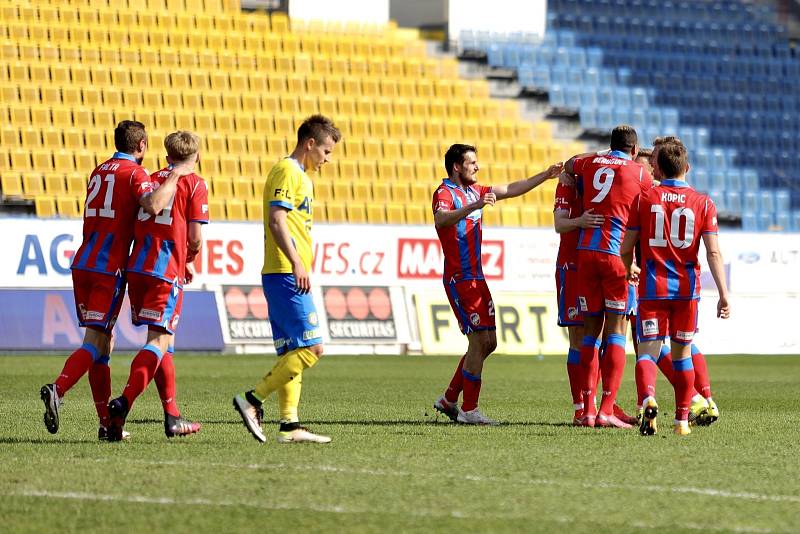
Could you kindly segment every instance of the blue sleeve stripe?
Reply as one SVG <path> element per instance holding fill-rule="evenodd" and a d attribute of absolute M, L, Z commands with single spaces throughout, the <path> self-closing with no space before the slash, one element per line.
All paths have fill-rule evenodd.
<path fill-rule="evenodd" d="M 287 202 L 275 200 L 271 201 L 270 201 L 269 205 L 272 206 L 276 206 L 285 208 L 289 210 L 293 210 L 294 208 L 295 207 L 291 204 Z"/>

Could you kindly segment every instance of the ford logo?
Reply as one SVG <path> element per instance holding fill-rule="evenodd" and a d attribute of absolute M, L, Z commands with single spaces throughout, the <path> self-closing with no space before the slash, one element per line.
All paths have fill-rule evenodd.
<path fill-rule="evenodd" d="M 744 252 L 739 254 L 738 259 L 742 262 L 748 264 L 757 263 L 760 259 L 760 255 L 756 252 Z"/>

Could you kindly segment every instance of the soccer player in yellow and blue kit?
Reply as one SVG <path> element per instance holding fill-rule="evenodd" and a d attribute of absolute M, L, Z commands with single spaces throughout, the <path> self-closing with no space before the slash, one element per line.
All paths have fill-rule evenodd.
<path fill-rule="evenodd" d="M 313 115 L 305 120 L 298 130 L 296 146 L 291 154 L 274 165 L 267 178 L 264 191 L 264 265 L 262 271 L 262 284 L 269 308 L 269 316 L 278 360 L 270 372 L 252 389 L 234 396 L 233 403 L 250 433 L 260 442 L 267 441 L 261 425 L 263 403 L 271 393 L 277 392 L 280 412 L 280 427 L 277 439 L 279 443 L 313 442 L 326 443 L 331 441 L 330 437 L 313 434 L 299 423 L 298 411 L 303 370 L 313 366 L 322 355 L 322 339 L 316 310 L 311 296 L 309 275 L 312 260 L 311 227 L 312 223 L 313 185 L 306 171 L 317 171 L 327 162 L 341 135 L 331 120 L 321 115 Z"/>

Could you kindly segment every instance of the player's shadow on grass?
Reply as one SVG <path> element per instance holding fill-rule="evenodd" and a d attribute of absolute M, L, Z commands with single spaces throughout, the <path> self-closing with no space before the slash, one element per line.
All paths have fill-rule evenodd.
<path fill-rule="evenodd" d="M 344 420 L 316 420 L 310 419 L 302 422 L 311 425 L 348 426 L 408 426 L 439 425 L 470 426 L 455 423 L 443 417 L 438 418 L 430 417 L 426 419 L 384 420 L 360 420 L 356 421 Z M 573 423 L 567 422 L 514 421 L 510 422 L 501 422 L 496 426 L 505 427 L 573 427 Z M 242 426 L 241 419 L 212 420 L 199 418 L 198 422 L 202 424 L 212 424 Z M 127 424 L 163 424 L 163 420 L 157 419 L 143 418 L 139 419 L 128 419 Z M 279 421 L 264 420 L 261 425 L 278 425 Z"/>

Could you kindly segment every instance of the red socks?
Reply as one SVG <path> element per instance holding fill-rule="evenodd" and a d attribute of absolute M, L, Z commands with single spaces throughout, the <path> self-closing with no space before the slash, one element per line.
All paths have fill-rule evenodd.
<path fill-rule="evenodd" d="M 462 373 L 465 356 L 463 356 L 460 361 L 448 387 L 444 395 L 446 400 L 452 403 L 456 403 L 460 394 L 463 389 L 463 375 Z"/>
<path fill-rule="evenodd" d="M 693 387 L 695 376 L 691 357 L 683 360 L 673 360 L 673 367 L 675 379 L 676 420 L 684 421 L 688 420 L 688 415 L 693 393 Z"/>
<path fill-rule="evenodd" d="M 100 425 L 104 427 L 108 427 L 109 418 L 108 405 L 111 395 L 111 375 L 108 356 L 103 356 L 89 368 L 89 381 L 94 402 Z"/>
<path fill-rule="evenodd" d="M 481 377 L 473 375 L 462 369 L 463 381 L 463 396 L 462 411 L 467 412 L 473 410 L 478 407 L 478 402 L 481 386 Z"/>
<path fill-rule="evenodd" d="M 694 389 L 705 398 L 709 398 L 712 397 L 709 374 L 707 364 L 704 356 L 694 344 L 692 344 L 691 349 L 692 356 L 691 357 L 695 375 L 694 384 Z"/>
<path fill-rule="evenodd" d="M 583 403 L 582 392 L 582 369 L 580 363 L 580 350 L 570 348 L 568 353 L 567 362 L 567 370 L 571 392 L 573 405 L 579 405 Z"/>
<path fill-rule="evenodd" d="M 83 344 L 80 348 L 73 352 L 67 359 L 61 373 L 54 383 L 59 397 L 63 397 L 65 393 L 71 389 L 90 368 L 94 362 L 98 357 L 97 349 L 93 346 L 89 344 Z"/>
<path fill-rule="evenodd" d="M 644 399 L 649 396 L 655 397 L 655 389 L 658 369 L 656 363 L 656 359 L 650 355 L 644 354 L 637 359 L 635 370 L 635 379 L 637 390 L 637 405 L 642 406 Z"/>
<path fill-rule="evenodd" d="M 601 364 L 602 379 L 603 385 L 603 395 L 600 408 L 600 412 L 606 415 L 612 415 L 616 396 L 621 383 L 625 365 L 625 345 L 626 341 L 625 336 L 618 334 L 610 334 L 607 338 L 607 344 Z"/>
<path fill-rule="evenodd" d="M 599 361 L 599 341 L 590 336 L 585 336 L 580 351 L 580 359 L 582 371 L 582 392 L 584 408 L 584 414 L 589 415 L 596 415 L 595 400 L 598 379 Z"/>
<path fill-rule="evenodd" d="M 159 365 L 159 362 L 162 355 L 160 350 L 156 347 L 148 344 L 141 349 L 132 362 L 128 381 L 123 392 L 123 396 L 128 400 L 128 409 L 131 408 L 135 400 L 146 388 L 154 376 Z"/>
<path fill-rule="evenodd" d="M 175 399 L 176 395 L 175 368 L 174 366 L 173 353 L 169 351 L 162 357 L 161 362 L 156 371 L 154 378 L 162 404 L 165 413 L 175 417 L 179 417 L 180 413 Z"/>

